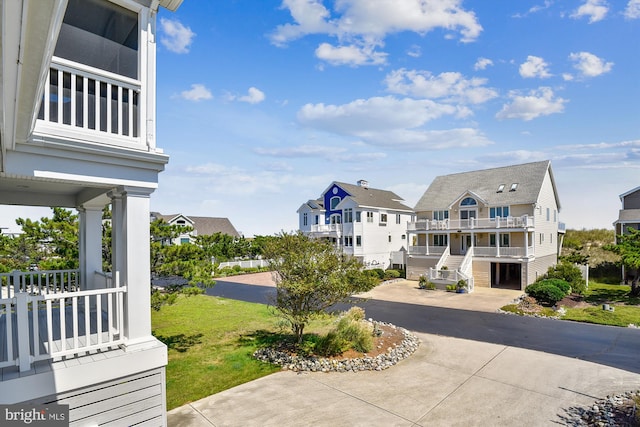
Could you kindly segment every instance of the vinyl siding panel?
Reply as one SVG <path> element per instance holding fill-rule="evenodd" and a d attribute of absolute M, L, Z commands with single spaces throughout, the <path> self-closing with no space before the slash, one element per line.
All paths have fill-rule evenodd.
<path fill-rule="evenodd" d="M 474 285 L 476 287 L 483 287 L 490 288 L 491 266 L 491 262 L 483 261 L 478 261 L 474 260 L 472 264 L 473 271 Z"/>
<path fill-rule="evenodd" d="M 409 280 L 418 280 L 420 276 L 426 273 L 430 268 L 434 268 L 437 263 L 438 259 L 436 258 L 425 258 L 409 257 L 407 260 L 406 278 Z"/>
<path fill-rule="evenodd" d="M 623 198 L 622 207 L 624 209 L 640 209 L 640 190 L 639 190 L 627 195 Z"/>

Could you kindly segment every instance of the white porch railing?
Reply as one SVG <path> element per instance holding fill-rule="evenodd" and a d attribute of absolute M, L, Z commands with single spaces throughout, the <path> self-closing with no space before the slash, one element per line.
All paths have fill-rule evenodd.
<path fill-rule="evenodd" d="M 223 262 L 219 263 L 218 269 L 229 267 L 239 266 L 242 268 L 256 268 L 268 267 L 270 263 L 269 260 L 258 259 L 260 260 L 249 260 L 237 261 Z"/>
<path fill-rule="evenodd" d="M 114 347 L 124 342 L 123 328 L 124 316 L 123 310 L 126 287 L 118 286 L 118 273 L 114 281 L 115 286 L 111 288 L 79 291 L 75 288 L 55 287 L 46 288 L 34 286 L 10 288 L 4 293 L 11 296 L 0 299 L 0 368 L 18 366 L 21 372 L 30 370 L 33 362 L 51 359 Z M 45 276 L 54 273 L 53 271 L 22 273 L 27 277 L 37 274 Z M 29 280 L 21 278 L 17 283 L 25 283 Z"/>
<path fill-rule="evenodd" d="M 484 247 L 474 246 L 474 255 L 478 257 L 509 257 L 520 258 L 534 255 L 534 247 L 530 246 L 528 249 L 524 247 Z"/>
<path fill-rule="evenodd" d="M 420 220 L 408 223 L 408 231 L 464 230 L 471 229 L 518 229 L 534 227 L 534 218 L 527 215 L 519 217 L 504 217 L 506 218 L 497 217 L 493 219 L 487 218 L 473 218 L 461 220 L 452 219 L 440 220 Z"/>
<path fill-rule="evenodd" d="M 43 99 L 38 118 L 49 126 L 65 126 L 66 132 L 79 132 L 112 143 L 118 141 L 139 144 L 141 140 L 140 99 L 141 83 L 137 80 L 98 69 L 54 56 L 47 77 Z"/>
<path fill-rule="evenodd" d="M 36 295 L 65 292 L 71 292 L 77 290 L 79 283 L 79 270 L 75 269 L 73 270 L 30 271 L 29 272 L 15 271 L 7 273 L 0 273 L 0 298 L 10 298 L 14 297 L 16 293 L 25 292 Z"/>
<path fill-rule="evenodd" d="M 342 230 L 342 224 L 319 224 L 317 225 L 312 225 L 311 228 L 311 232 L 314 233 L 322 233 L 341 232 Z"/>
<path fill-rule="evenodd" d="M 444 246 L 409 246 L 408 251 L 409 255 L 442 255 L 448 247 Z"/>

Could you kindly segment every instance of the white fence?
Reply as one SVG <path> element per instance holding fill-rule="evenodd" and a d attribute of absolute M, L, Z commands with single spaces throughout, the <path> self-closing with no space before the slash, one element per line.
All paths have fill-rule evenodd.
<path fill-rule="evenodd" d="M 21 372 L 29 370 L 33 362 L 89 352 L 93 350 L 106 349 L 124 342 L 123 326 L 124 322 L 123 303 L 126 287 L 118 286 L 118 273 L 115 274 L 115 286 L 111 288 L 81 291 L 77 290 L 77 281 L 71 286 L 69 280 L 56 282 L 55 286 L 46 286 L 46 280 L 40 281 L 35 277 L 57 277 L 61 274 L 77 277 L 77 270 L 70 270 L 63 273 L 51 271 L 1 274 L 0 279 L 3 284 L 3 296 L 0 300 L 0 368 L 18 366 Z"/>
<path fill-rule="evenodd" d="M 221 269 L 226 267 L 230 267 L 239 266 L 242 268 L 261 268 L 269 266 L 269 260 L 247 260 L 243 261 L 222 262 L 220 263 L 218 269 Z"/>

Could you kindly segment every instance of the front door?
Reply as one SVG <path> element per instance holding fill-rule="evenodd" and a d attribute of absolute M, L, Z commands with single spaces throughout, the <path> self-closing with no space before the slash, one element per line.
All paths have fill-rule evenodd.
<path fill-rule="evenodd" d="M 465 236 L 461 236 L 461 255 L 465 255 L 467 251 L 472 245 L 472 239 L 471 235 L 463 235 Z"/>

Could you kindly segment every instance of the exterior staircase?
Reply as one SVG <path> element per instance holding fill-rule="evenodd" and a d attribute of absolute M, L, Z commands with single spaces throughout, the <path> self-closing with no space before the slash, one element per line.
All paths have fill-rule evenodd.
<path fill-rule="evenodd" d="M 443 268 L 445 265 L 449 271 L 455 271 L 459 269 L 461 264 L 464 260 L 464 256 L 462 255 L 449 255 L 446 260 L 447 261 L 443 264 Z"/>

